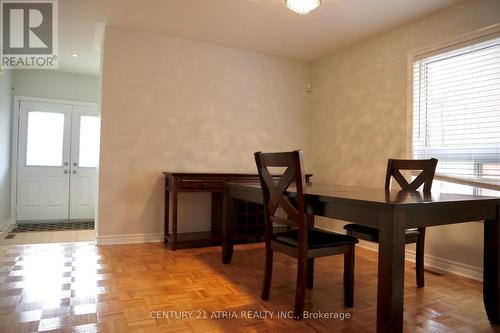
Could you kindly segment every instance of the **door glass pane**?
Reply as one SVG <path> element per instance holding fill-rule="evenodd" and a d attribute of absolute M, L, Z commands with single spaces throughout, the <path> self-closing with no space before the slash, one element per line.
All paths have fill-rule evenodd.
<path fill-rule="evenodd" d="M 84 115 L 80 119 L 80 129 L 79 152 L 79 167 L 97 167 L 99 155 L 99 120 L 97 116 Z"/>
<path fill-rule="evenodd" d="M 64 119 L 65 115 L 63 113 L 47 112 L 41 112 L 36 111 L 28 113 L 27 140 L 27 146 L 26 165 L 31 166 L 62 166 L 64 137 Z"/>

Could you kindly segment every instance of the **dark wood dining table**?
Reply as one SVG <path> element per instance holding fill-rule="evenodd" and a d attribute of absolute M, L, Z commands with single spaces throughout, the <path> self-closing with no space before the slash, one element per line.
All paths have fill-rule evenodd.
<path fill-rule="evenodd" d="M 420 192 L 387 191 L 383 189 L 313 183 L 307 185 L 305 193 L 308 213 L 316 215 L 355 223 L 379 229 L 377 312 L 377 333 L 392 333 L 403 332 L 404 267 L 405 253 L 405 229 L 426 227 L 475 221 L 484 221 L 484 248 L 483 299 L 488 319 L 495 324 L 500 325 L 500 198 L 472 195 L 433 193 L 426 195 Z M 234 212 L 237 200 L 243 200 L 256 203 L 262 203 L 262 193 L 259 183 L 246 183 L 228 182 L 225 187 L 224 198 L 222 261 L 227 264 L 231 262 L 233 251 Z M 295 194 L 292 187 L 286 194 L 292 198 Z"/>

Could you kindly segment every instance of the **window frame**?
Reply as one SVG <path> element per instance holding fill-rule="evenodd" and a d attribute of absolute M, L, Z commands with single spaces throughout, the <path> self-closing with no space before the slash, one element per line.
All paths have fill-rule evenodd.
<path fill-rule="evenodd" d="M 413 68 L 413 63 L 418 60 L 464 47 L 494 38 L 500 38 L 500 24 L 496 24 L 491 26 L 481 29 L 444 41 L 429 45 L 419 49 L 409 51 L 407 54 L 407 83 L 407 97 L 406 101 L 407 117 L 407 136 L 406 155 L 409 159 L 413 158 L 413 93 L 413 79 L 414 75 Z M 500 190 L 500 184 L 494 182 L 490 182 L 482 180 L 469 180 L 457 177 L 436 173 L 435 178 L 440 180 L 490 189 L 496 190 Z"/>

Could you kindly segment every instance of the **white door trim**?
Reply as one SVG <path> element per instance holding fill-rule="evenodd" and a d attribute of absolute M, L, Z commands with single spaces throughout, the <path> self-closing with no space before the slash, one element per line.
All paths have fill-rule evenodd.
<path fill-rule="evenodd" d="M 100 112 L 99 103 L 77 101 L 57 99 L 33 97 L 27 96 L 14 96 L 12 107 L 12 129 L 11 174 L 11 223 L 15 223 L 17 220 L 17 175 L 18 163 L 19 127 L 20 105 L 21 102 L 37 102 L 61 104 L 68 104 L 80 106 L 86 106 L 95 107 L 100 118 Z"/>

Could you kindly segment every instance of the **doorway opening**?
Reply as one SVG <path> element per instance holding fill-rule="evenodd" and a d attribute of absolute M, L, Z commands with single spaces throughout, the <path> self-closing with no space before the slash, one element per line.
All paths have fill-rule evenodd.
<path fill-rule="evenodd" d="M 15 198 L 15 226 L 9 233 L 10 241 L 21 244 L 32 243 L 91 241 L 95 240 L 95 225 L 97 181 L 96 177 L 99 157 L 100 121 L 97 104 L 92 103 L 52 100 L 24 97 L 16 97 L 14 103 L 15 107 L 14 130 L 14 156 L 15 183 L 13 181 L 13 198 Z"/>

